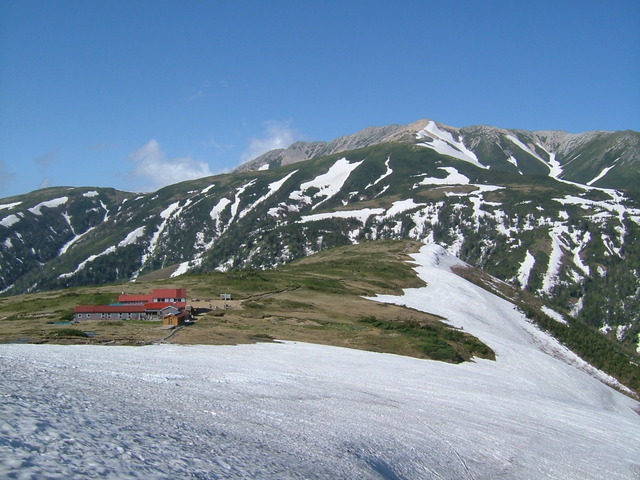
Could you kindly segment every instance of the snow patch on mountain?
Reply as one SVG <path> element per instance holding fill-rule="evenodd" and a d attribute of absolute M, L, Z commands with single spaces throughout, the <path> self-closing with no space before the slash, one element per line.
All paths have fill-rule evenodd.
<path fill-rule="evenodd" d="M 583 198 L 572 195 L 568 195 L 563 198 L 555 198 L 554 200 L 562 204 L 578 205 L 585 209 L 593 208 L 598 212 L 590 217 L 596 219 L 604 213 L 614 214 L 622 219 L 625 213 L 635 221 L 640 215 L 640 209 L 627 207 L 623 204 L 624 200 L 624 196 L 617 194 L 612 190 L 601 190 L 606 192 L 611 196 L 611 200 L 600 201 Z"/>
<path fill-rule="evenodd" d="M 65 196 L 58 198 L 42 202 L 28 209 L 32 213 L 35 215 L 42 216 L 41 208 L 55 208 L 67 203 L 68 197 Z"/>
<path fill-rule="evenodd" d="M 386 211 L 381 208 L 365 208 L 360 210 L 340 211 L 336 211 L 302 216 L 298 223 L 305 223 L 324 220 L 328 219 L 339 218 L 343 219 L 348 218 L 353 218 L 358 220 L 362 223 L 364 223 L 373 215 L 381 215 Z"/>
<path fill-rule="evenodd" d="M 162 211 L 159 216 L 162 220 L 160 224 L 152 235 L 146 250 L 141 257 L 140 268 L 131 276 L 131 281 L 135 281 L 147 261 L 153 254 L 155 250 L 163 232 L 165 229 L 168 222 L 173 215 L 179 214 L 181 209 L 180 202 L 174 202 Z M 188 200 L 182 208 L 188 205 L 189 201 Z"/>
<path fill-rule="evenodd" d="M 233 201 L 227 198 L 220 198 L 209 214 L 214 223 L 216 234 L 207 241 L 205 232 L 197 232 L 194 248 L 197 252 L 191 260 L 180 263 L 176 270 L 172 273 L 171 278 L 184 274 L 192 268 L 201 264 L 207 251 L 211 249 L 214 245 L 218 236 L 223 234 L 232 223 L 237 219 L 242 219 L 251 212 L 259 205 L 278 192 L 281 188 L 297 171 L 297 169 L 284 177 L 268 185 L 266 193 L 239 212 L 240 206 L 244 198 L 245 192 L 256 184 L 257 179 L 253 179 L 237 188 L 234 197 Z M 224 213 L 229 205 L 230 217 L 226 224 L 223 224 L 221 215 Z M 226 270 L 226 266 L 220 266 L 218 269 L 222 271 Z M 268 214 L 272 214 L 273 208 L 268 211 Z M 228 263 L 231 265 L 231 259 Z"/>
<path fill-rule="evenodd" d="M 385 163 L 386 169 L 385 173 L 383 174 L 379 177 L 373 182 L 369 184 L 365 187 L 365 190 L 371 187 L 376 185 L 386 178 L 390 176 L 393 172 L 393 171 L 390 167 L 390 157 L 388 157 Z"/>
<path fill-rule="evenodd" d="M 414 209 L 423 207 L 426 205 L 422 203 L 416 203 L 413 199 L 409 198 L 409 199 L 397 201 L 393 202 L 393 204 L 386 212 L 385 217 L 389 218 Z"/>
<path fill-rule="evenodd" d="M 106 249 L 100 253 L 93 255 L 91 255 L 86 259 L 80 263 L 74 271 L 66 273 L 60 274 L 58 278 L 62 279 L 65 278 L 69 278 L 76 274 L 80 271 L 84 269 L 87 265 L 92 262 L 98 258 L 116 252 L 116 246 L 111 246 Z"/>
<path fill-rule="evenodd" d="M 268 192 L 261 197 L 252 204 L 246 208 L 240 213 L 239 218 L 243 218 L 245 216 L 259 205 L 277 192 L 285 183 L 288 180 L 298 171 L 294 170 L 283 178 L 268 185 Z"/>
<path fill-rule="evenodd" d="M 439 178 L 426 176 L 418 183 L 413 186 L 414 189 L 419 186 L 432 185 L 466 185 L 470 183 L 469 178 L 459 172 L 456 168 L 452 167 L 439 167 L 439 169 L 447 173 L 447 177 L 443 178 Z"/>
<path fill-rule="evenodd" d="M 563 315 L 547 306 L 542 306 L 541 309 L 545 314 L 559 323 L 567 324 L 569 323 L 565 320 Z"/>
<path fill-rule="evenodd" d="M 342 187 L 353 171 L 365 161 L 363 160 L 358 162 L 350 163 L 346 158 L 342 158 L 332 165 L 330 169 L 324 174 L 320 175 L 308 182 L 301 184 L 300 189 L 293 192 L 289 195 L 289 198 L 307 204 L 311 204 L 314 198 L 325 197 L 318 203 L 312 206 L 312 211 L 324 203 L 341 191 Z M 310 197 L 304 193 L 311 189 L 318 189 Z"/>
<path fill-rule="evenodd" d="M 254 179 L 244 184 L 236 190 L 234 201 L 230 208 L 231 216 L 229 220 L 228 225 L 230 225 L 235 219 L 238 213 L 239 207 L 242 200 L 242 196 L 246 190 L 252 186 L 256 183 L 257 179 Z"/>
<path fill-rule="evenodd" d="M 179 276 L 184 274 L 188 272 L 190 267 L 190 261 L 186 261 L 179 264 L 179 265 L 170 276 L 170 278 L 178 277 Z"/>
<path fill-rule="evenodd" d="M 378 221 L 394 217 L 407 211 L 417 209 L 426 205 L 417 203 L 412 199 L 408 199 L 394 202 L 386 211 L 384 208 L 366 208 L 358 210 L 343 210 L 302 216 L 298 223 L 305 223 L 336 218 L 342 218 L 340 219 L 351 218 L 356 219 L 364 225 L 371 216 L 376 216 Z M 352 233 L 352 237 L 357 238 L 356 234 Z"/>
<path fill-rule="evenodd" d="M 179 206 L 180 202 L 174 202 L 162 211 L 159 215 L 162 219 L 166 220 L 170 218 L 179 208 Z"/>
<path fill-rule="evenodd" d="M 535 257 L 527 250 L 524 261 L 522 262 L 518 271 L 517 279 L 522 289 L 525 289 L 528 284 L 532 269 L 535 264 Z"/>
<path fill-rule="evenodd" d="M 383 189 L 377 194 L 376 194 L 374 198 L 377 198 L 383 195 L 390 187 L 390 185 L 388 184 L 383 187 Z"/>
<path fill-rule="evenodd" d="M 618 224 L 614 227 L 617 237 L 615 242 L 607 235 L 601 235 L 606 247 L 612 255 L 620 255 L 620 246 L 624 244 L 627 231 L 625 225 L 625 217 L 640 225 L 640 209 L 628 207 L 624 204 L 626 200 L 624 196 L 615 190 L 609 190 L 597 189 L 606 193 L 612 198 L 610 200 L 598 201 L 570 195 L 568 195 L 563 198 L 555 198 L 554 200 L 564 205 L 575 205 L 587 210 L 591 210 L 594 212 L 589 216 L 592 220 L 599 221 L 603 221 L 613 217 L 618 219 Z"/>
<path fill-rule="evenodd" d="M 603 233 L 601 236 L 602 242 L 606 248 L 605 255 L 610 256 L 621 256 L 620 247 L 616 246 L 611 237 Z"/>
<path fill-rule="evenodd" d="M 0 210 L 11 209 L 23 203 L 21 202 L 12 202 L 14 203 L 4 204 L 0 204 Z"/>
<path fill-rule="evenodd" d="M 214 245 L 216 240 L 215 236 L 207 241 L 205 239 L 206 237 L 204 232 L 201 231 L 196 234 L 196 237 L 194 245 L 194 249 L 196 252 L 193 258 L 189 261 L 181 263 L 178 270 L 182 270 L 180 274 L 185 273 L 191 268 L 197 266 L 201 265 L 205 255 L 207 251 L 211 249 Z M 177 276 L 175 272 L 173 273 L 172 276 Z M 187 269 L 186 270 L 182 272 L 183 269 Z"/>
<path fill-rule="evenodd" d="M 231 200 L 225 198 L 221 198 L 218 202 L 212 209 L 210 213 L 210 216 L 215 223 L 217 229 L 220 234 L 224 231 L 224 225 L 221 224 L 220 216 L 227 206 L 227 205 L 231 204 Z"/>
<path fill-rule="evenodd" d="M 203 189 L 202 189 L 200 193 L 203 195 L 207 194 L 210 191 L 215 187 L 215 183 L 208 186 Z"/>
<path fill-rule="evenodd" d="M 513 143 L 519 148 L 526 153 L 538 160 L 546 166 L 549 167 L 548 163 L 534 151 L 513 135 L 507 134 L 505 137 Z"/>
<path fill-rule="evenodd" d="M 12 214 L 0 220 L 0 225 L 1 225 L 8 228 L 14 225 L 20 221 L 20 217 L 14 214 Z"/>
<path fill-rule="evenodd" d="M 136 243 L 138 239 L 144 236 L 145 228 L 144 226 L 139 227 L 128 234 L 118 245 L 118 247 L 124 247 Z"/>
<path fill-rule="evenodd" d="M 509 155 L 507 159 L 507 161 L 513 165 L 518 169 L 518 173 L 521 175 L 523 175 L 523 173 L 520 168 L 518 164 L 517 160 L 513 155 Z"/>
<path fill-rule="evenodd" d="M 550 171 L 549 175 L 553 178 L 557 180 L 561 181 L 560 177 L 563 172 L 563 168 L 559 161 L 556 158 L 556 154 L 546 149 L 541 145 L 537 143 L 537 146 L 545 152 L 549 156 L 548 164 Z"/>
<path fill-rule="evenodd" d="M 456 158 L 472 164 L 479 168 L 487 169 L 487 167 L 480 162 L 474 152 L 467 148 L 462 141 L 456 140 L 450 132 L 440 129 L 435 122 L 429 121 L 426 127 L 418 132 L 416 135 L 417 140 L 427 140 L 429 141 L 417 143 L 418 145 L 432 149 L 438 153 Z"/>
<path fill-rule="evenodd" d="M 427 205 L 413 213 L 410 218 L 415 225 L 410 232 L 411 238 L 419 238 L 426 242 L 433 239 L 433 227 L 439 223 L 439 213 L 445 202 L 435 202 L 437 203 Z"/>
<path fill-rule="evenodd" d="M 450 235 L 453 239 L 449 245 L 447 250 L 451 255 L 455 256 L 459 256 L 463 245 L 465 241 L 465 236 L 461 230 L 462 229 L 458 226 L 450 228 Z"/>
<path fill-rule="evenodd" d="M 544 277 L 541 292 L 550 295 L 552 290 L 559 281 L 559 275 L 563 254 L 563 247 L 565 243 L 562 237 L 566 230 L 566 226 L 557 224 L 552 227 L 549 233 L 551 240 L 551 252 L 549 256 L 549 261 L 546 273 Z"/>
<path fill-rule="evenodd" d="M 590 267 L 583 262 L 581 255 L 583 250 L 588 244 L 591 238 L 591 235 L 589 231 L 585 231 L 581 236 L 578 232 L 574 232 L 573 240 L 576 247 L 574 250 L 573 259 L 575 266 L 579 268 L 586 276 L 590 276 Z"/>
<path fill-rule="evenodd" d="M 67 212 L 63 212 L 63 216 L 68 224 L 70 229 L 74 236 L 61 247 L 58 252 L 58 256 L 65 254 L 69 249 L 84 237 L 91 232 L 97 228 L 97 226 L 90 227 L 85 231 L 78 234 L 75 230 L 72 224 L 71 217 Z M 105 212 L 102 222 L 103 223 L 107 221 L 109 217 L 108 214 L 108 209 L 104 203 L 100 200 L 101 205 Z M 99 211 L 98 209 L 94 209 L 95 211 Z M 88 196 L 91 197 L 92 195 Z"/>
<path fill-rule="evenodd" d="M 581 297 L 571 305 L 571 308 L 569 313 L 571 317 L 576 318 L 580 313 L 584 307 L 584 297 Z"/>
<path fill-rule="evenodd" d="M 71 221 L 71 218 L 67 212 L 63 212 L 63 216 L 67 222 L 71 231 L 75 235 L 61 247 L 58 252 L 58 256 L 65 254 L 69 249 L 83 237 L 96 227 L 91 227 L 84 232 L 80 234 L 76 233 Z"/>
<path fill-rule="evenodd" d="M 595 177 L 591 180 L 587 182 L 586 181 L 586 185 L 591 186 L 598 181 L 606 176 L 609 171 L 615 167 L 615 165 L 611 165 L 611 166 L 606 167 Z"/>

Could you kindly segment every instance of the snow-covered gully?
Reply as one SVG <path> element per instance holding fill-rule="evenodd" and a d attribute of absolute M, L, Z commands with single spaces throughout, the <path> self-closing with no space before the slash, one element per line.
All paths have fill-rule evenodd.
<path fill-rule="evenodd" d="M 497 361 L 478 360 L 459 365 L 317 345 L 287 342 L 223 347 L 163 345 L 139 347 L 0 345 L 0 396 L 3 407 L 0 423 L 0 478 L 174 478 L 347 479 L 630 479 L 640 478 L 640 425 L 639 404 L 596 379 L 587 365 L 528 322 L 512 305 L 454 275 L 449 268 L 460 263 L 438 246 L 430 245 L 414 256 L 417 272 L 428 284 L 398 297 L 376 297 L 378 301 L 400 303 L 448 317 L 451 323 L 478 336 L 497 352 Z"/>

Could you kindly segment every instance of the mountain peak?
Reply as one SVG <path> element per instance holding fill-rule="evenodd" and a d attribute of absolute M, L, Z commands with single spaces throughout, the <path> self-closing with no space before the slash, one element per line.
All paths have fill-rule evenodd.
<path fill-rule="evenodd" d="M 431 120 L 423 119 L 409 124 L 403 125 L 394 124 L 385 126 L 371 126 L 353 134 L 340 137 L 332 141 L 296 142 L 285 149 L 272 150 L 238 167 L 235 172 L 253 171 L 288 165 L 302 161 L 342 152 L 384 143 L 400 142 L 405 143 L 415 143 L 416 134 L 427 126 Z"/>
<path fill-rule="evenodd" d="M 287 148 L 270 151 L 238 167 L 235 172 L 245 172 L 275 168 L 329 155 L 385 143 L 403 143 L 431 148 L 439 153 L 473 163 L 480 167 L 523 173 L 522 167 L 515 160 L 519 155 L 528 158 L 528 173 L 559 175 L 561 170 L 563 178 L 585 184 L 592 181 L 610 188 L 634 189 L 640 182 L 639 169 L 640 157 L 640 133 L 631 131 L 617 132 L 597 131 L 575 134 L 554 130 L 529 131 L 516 129 L 507 129 L 485 125 L 476 125 L 459 128 L 450 126 L 426 118 L 404 125 L 371 126 L 353 134 L 340 137 L 331 141 L 295 142 Z M 625 171 L 631 168 L 630 176 L 620 171 L 608 173 L 615 166 L 624 166 Z M 578 164 L 567 166 L 579 156 L 581 160 Z"/>

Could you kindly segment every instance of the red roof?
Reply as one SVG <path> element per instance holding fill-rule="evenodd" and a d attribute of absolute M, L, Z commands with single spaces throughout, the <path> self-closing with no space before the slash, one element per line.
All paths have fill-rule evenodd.
<path fill-rule="evenodd" d="M 169 306 L 173 306 L 181 310 L 186 308 L 186 302 L 175 302 L 155 301 L 159 299 L 186 299 L 187 293 L 186 289 L 154 289 L 152 294 L 132 295 L 122 294 L 118 296 L 118 301 L 123 305 L 80 305 L 75 307 L 75 313 L 146 313 L 157 312 Z"/>
<path fill-rule="evenodd" d="M 186 289 L 182 288 L 183 289 L 154 289 L 152 294 L 153 298 L 186 298 L 187 294 Z"/>
<path fill-rule="evenodd" d="M 179 309 L 184 309 L 186 306 L 186 302 L 150 302 L 144 306 L 147 310 L 156 311 L 162 310 L 164 308 L 169 306 L 173 306 Z"/>
<path fill-rule="evenodd" d="M 168 306 L 173 306 L 181 310 L 186 307 L 186 302 L 180 302 L 172 303 L 164 302 L 150 302 L 144 305 L 80 305 L 75 307 L 75 313 L 142 313 L 159 311 Z"/>
<path fill-rule="evenodd" d="M 187 291 L 184 289 L 154 289 L 152 294 L 131 295 L 125 294 L 119 295 L 118 300 L 121 303 L 146 303 L 154 301 L 154 299 L 162 299 L 187 298 Z"/>
<path fill-rule="evenodd" d="M 146 309 L 144 305 L 80 305 L 75 307 L 75 313 L 145 313 Z"/>
<path fill-rule="evenodd" d="M 122 303 L 142 302 L 144 303 L 151 302 L 152 300 L 152 295 L 132 295 L 122 294 L 118 296 L 118 301 Z"/>

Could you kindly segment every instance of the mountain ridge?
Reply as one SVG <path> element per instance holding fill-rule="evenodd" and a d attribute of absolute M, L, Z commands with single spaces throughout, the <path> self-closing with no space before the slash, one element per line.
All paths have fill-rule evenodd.
<path fill-rule="evenodd" d="M 133 281 L 140 276 L 162 269 L 175 276 L 189 272 L 223 271 L 247 268 L 266 269 L 331 247 L 381 239 L 409 239 L 440 244 L 463 260 L 536 296 L 561 317 L 580 319 L 635 350 L 640 342 L 640 249 L 633 240 L 640 234 L 640 196 L 636 190 L 601 187 L 618 168 L 627 183 L 638 158 L 634 157 L 636 133 L 595 133 L 587 137 L 540 134 L 480 127 L 456 130 L 429 120 L 410 124 L 410 142 L 379 143 L 265 170 L 242 171 L 174 184 L 147 194 L 121 192 L 113 189 L 58 187 L 0 200 L 0 294 L 6 295 L 80 285 Z M 370 131 L 367 137 L 345 141 L 350 145 L 366 143 L 374 138 L 406 138 L 407 129 L 400 125 Z M 541 139 L 546 138 L 578 149 L 559 151 Z M 565 177 L 569 171 L 589 179 L 585 184 Z M 633 165 L 625 170 L 616 161 L 626 155 Z"/>
<path fill-rule="evenodd" d="M 353 134 L 337 138 L 331 141 L 307 142 L 296 142 L 287 148 L 270 151 L 238 167 L 235 172 L 243 172 L 288 165 L 315 158 L 382 143 L 396 142 L 418 144 L 419 134 L 432 124 L 431 132 L 425 135 L 433 141 L 443 140 L 432 130 L 448 133 L 457 145 L 464 144 L 463 138 L 470 139 L 470 150 L 481 155 L 485 163 L 492 168 L 510 168 L 503 163 L 511 157 L 512 150 L 520 149 L 535 158 L 547 156 L 547 161 L 556 150 L 560 167 L 567 165 L 577 158 L 572 153 L 579 149 L 578 155 L 588 154 L 590 158 L 581 162 L 580 169 L 570 168 L 563 172 L 567 180 L 587 183 L 592 180 L 600 186 L 611 188 L 637 188 L 640 175 L 640 133 L 629 130 L 611 132 L 602 130 L 575 134 L 559 130 L 528 131 L 520 129 L 508 129 L 484 125 L 475 125 L 461 128 L 453 127 L 427 119 L 422 119 L 409 124 L 369 127 Z M 625 168 L 625 173 L 608 183 L 598 177 L 607 169 L 603 177 L 616 166 Z M 502 156 L 502 165 L 495 161 L 495 155 Z M 632 178 L 627 181 L 620 180 L 628 175 L 630 169 Z M 520 142 L 520 138 L 525 138 L 530 142 Z M 515 137 L 516 141 L 507 141 Z M 474 151 L 481 150 L 484 154 Z"/>
<path fill-rule="evenodd" d="M 321 141 L 309 142 L 299 141 L 286 148 L 269 151 L 238 167 L 235 171 L 240 172 L 258 170 L 266 165 L 272 165 L 272 161 L 280 166 L 284 166 L 310 159 L 333 154 L 386 142 L 400 141 L 407 138 L 412 133 L 416 133 L 424 126 L 420 126 L 428 120 L 420 120 L 413 123 L 405 125 L 394 124 L 386 126 L 372 126 L 350 135 L 339 137 L 331 141 Z"/>

